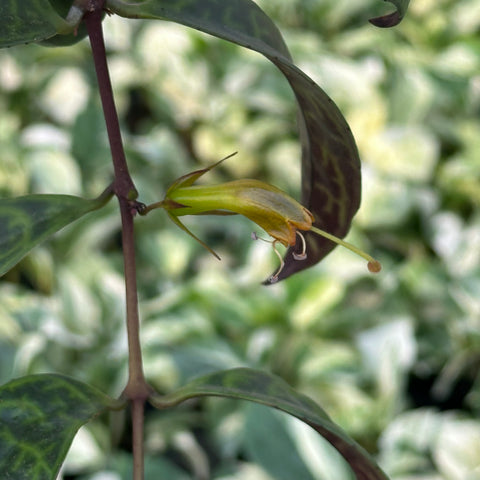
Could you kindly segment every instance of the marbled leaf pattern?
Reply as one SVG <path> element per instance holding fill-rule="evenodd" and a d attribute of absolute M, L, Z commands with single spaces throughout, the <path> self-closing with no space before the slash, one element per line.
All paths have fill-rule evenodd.
<path fill-rule="evenodd" d="M 316 226 L 342 239 L 349 230 L 352 218 L 359 208 L 361 191 L 360 162 L 355 142 L 349 127 L 340 111 L 328 95 L 294 64 L 278 29 L 266 14 L 252 0 L 153 0 L 141 1 L 107 0 L 108 9 L 120 15 L 135 18 L 165 19 L 177 22 L 262 53 L 278 67 L 290 83 L 300 108 L 299 125 L 302 144 L 302 202 L 314 215 Z M 285 258 L 285 267 L 278 277 L 282 279 L 317 263 L 336 246 L 333 242 L 307 231 L 306 235 L 308 258 L 303 261 L 295 261 L 289 249 Z"/>
<path fill-rule="evenodd" d="M 118 401 L 111 399 L 94 388 L 70 378 L 52 374 L 42 374 L 23 377 L 12 381 L 0 387 L 0 478 L 20 480 L 55 480 L 61 465 L 76 433 L 80 427 L 107 409 L 119 408 L 123 405 Z"/>
<path fill-rule="evenodd" d="M 32 195 L 7 199 L 0 199 L 0 275 L 4 274 L 23 258 L 31 249 L 57 231 L 89 212 L 100 208 L 112 197 L 107 191 L 96 199 L 91 200 L 67 195 Z"/>
<path fill-rule="evenodd" d="M 14 45 L 41 41 L 54 36 L 59 32 L 67 28 L 67 24 L 53 7 L 49 0 L 0 0 L 0 48 L 14 46 Z"/>

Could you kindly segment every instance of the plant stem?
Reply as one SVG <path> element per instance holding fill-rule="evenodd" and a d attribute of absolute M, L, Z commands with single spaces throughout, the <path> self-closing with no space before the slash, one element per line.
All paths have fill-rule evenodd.
<path fill-rule="evenodd" d="M 133 480 L 144 480 L 144 440 L 143 436 L 144 414 L 144 409 L 145 399 L 135 399 L 131 401 L 132 430 L 133 466 Z"/>
<path fill-rule="evenodd" d="M 133 201 L 138 196 L 127 166 L 108 68 L 102 29 L 102 10 L 105 0 L 94 0 L 89 3 L 89 10 L 84 17 L 90 40 L 111 151 L 114 170 L 113 190 L 119 201 L 122 225 L 122 243 L 124 262 L 126 297 L 126 319 L 129 355 L 128 359 L 129 371 L 128 381 L 122 395 L 131 401 L 133 448 L 133 480 L 143 480 L 144 469 L 143 435 L 144 413 L 144 405 L 151 392 L 144 376 L 139 331 L 138 295 L 137 290 L 134 233 L 134 216 L 136 212 Z"/>
<path fill-rule="evenodd" d="M 126 198 L 132 200 L 137 197 L 137 193 L 133 181 L 130 176 L 125 156 L 119 123 L 107 64 L 105 47 L 102 28 L 102 9 L 104 0 L 98 0 L 94 10 L 86 14 L 84 18 L 90 39 L 97 77 L 101 99 L 113 161 L 115 175 L 114 186 L 114 190 L 117 196 Z"/>
<path fill-rule="evenodd" d="M 120 197 L 119 199 L 122 222 L 122 240 L 126 289 L 126 305 L 127 327 L 129 354 L 129 379 L 123 394 L 130 398 L 135 399 L 142 398 L 146 399 L 150 392 L 144 378 L 142 362 L 142 355 L 139 334 L 139 325 L 138 302 L 136 275 L 135 250 L 134 239 L 134 230 L 132 209 L 129 200 Z"/>

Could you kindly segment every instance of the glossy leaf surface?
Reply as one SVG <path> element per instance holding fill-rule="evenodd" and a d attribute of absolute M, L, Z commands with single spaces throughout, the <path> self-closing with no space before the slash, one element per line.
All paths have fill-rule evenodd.
<path fill-rule="evenodd" d="M 190 398 L 206 396 L 217 396 L 245 400 L 273 407 L 289 414 L 301 420 L 313 428 L 335 447 L 348 463 L 356 476 L 357 480 L 387 480 L 386 476 L 375 463 L 366 451 L 330 420 L 325 411 L 309 398 L 297 392 L 281 379 L 266 373 L 245 368 L 238 368 L 213 373 L 194 380 L 185 386 L 163 397 L 157 396 L 151 399 L 151 403 L 158 408 L 167 408 L 180 403 Z"/>
<path fill-rule="evenodd" d="M 64 376 L 49 374 L 34 375 L 14 380 L 0 387 L 0 478 L 20 480 L 55 480 L 61 465 L 76 433 L 80 427 L 107 409 L 121 408 L 121 404 L 90 386 Z"/>
<path fill-rule="evenodd" d="M 49 0 L 2 0 L 0 3 L 0 47 L 7 47 L 19 44 L 42 41 L 55 35 L 60 32 L 65 32 L 73 30 L 58 13 Z"/>
<path fill-rule="evenodd" d="M 31 249 L 57 231 L 89 212 L 102 207 L 109 199 L 110 195 L 102 195 L 96 199 L 90 200 L 68 195 L 31 195 L 27 196 L 8 199 L 0 199 L 0 275 L 4 274 L 23 258 Z"/>
<path fill-rule="evenodd" d="M 361 195 L 360 162 L 353 136 L 342 114 L 328 95 L 294 64 L 278 29 L 266 14 L 252 0 L 231 0 L 227 1 L 209 0 L 153 0 L 139 1 L 107 0 L 107 6 L 113 12 L 126 17 L 170 20 L 196 29 L 262 53 L 279 68 L 291 85 L 300 108 L 299 125 L 302 144 L 302 204 L 310 210 L 315 218 L 314 225 L 342 239 L 348 232 L 352 218 L 358 209 Z M 285 260 L 285 267 L 278 278 L 282 279 L 317 263 L 336 246 L 331 241 L 306 232 L 308 258 L 302 262 L 294 261 L 289 248 Z M 295 248 L 300 248 L 300 242 Z"/>
<path fill-rule="evenodd" d="M 396 9 L 394 12 L 381 16 L 373 18 L 368 21 L 377 27 L 386 28 L 392 27 L 397 25 L 401 22 L 407 11 L 410 0 L 385 0 L 395 5 Z"/>

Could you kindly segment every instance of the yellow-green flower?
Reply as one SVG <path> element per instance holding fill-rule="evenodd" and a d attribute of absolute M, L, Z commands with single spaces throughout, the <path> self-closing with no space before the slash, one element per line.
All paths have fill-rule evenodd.
<path fill-rule="evenodd" d="M 348 248 L 368 260 L 369 271 L 378 272 L 381 267 L 379 262 L 350 244 L 328 233 L 313 226 L 314 218 L 310 211 L 284 192 L 276 187 L 261 181 L 252 179 L 237 180 L 215 185 L 193 185 L 196 180 L 226 159 L 224 159 L 210 167 L 192 172 L 179 178 L 168 188 L 164 200 L 153 204 L 147 207 L 139 213 L 144 214 L 155 208 L 163 208 L 177 225 L 193 237 L 218 258 L 217 254 L 207 245 L 197 237 L 181 223 L 178 217 L 186 215 L 203 215 L 207 214 L 222 215 L 240 214 L 251 220 L 259 226 L 273 238 L 273 244 L 279 242 L 285 246 L 295 246 L 297 234 L 303 239 L 300 231 L 312 231 Z M 300 260 L 306 257 L 306 251 L 294 258 Z M 282 270 L 283 260 L 279 271 L 274 276 Z"/>
<path fill-rule="evenodd" d="M 269 184 L 253 179 L 243 179 L 210 186 L 196 186 L 178 187 L 169 192 L 166 198 L 173 203 L 167 209 L 170 214 L 176 216 L 229 212 L 242 215 L 249 219 L 265 230 L 272 237 L 285 246 L 292 246 L 296 243 L 296 230 L 310 230 L 314 218 L 308 210 L 281 190 Z"/>

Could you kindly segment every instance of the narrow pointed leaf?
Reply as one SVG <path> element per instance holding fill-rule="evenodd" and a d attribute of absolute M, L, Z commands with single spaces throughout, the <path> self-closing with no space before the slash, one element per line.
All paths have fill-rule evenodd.
<path fill-rule="evenodd" d="M 349 230 L 351 219 L 359 208 L 361 183 L 359 157 L 351 131 L 342 114 L 328 95 L 294 64 L 278 29 L 266 14 L 252 0 L 191 0 L 187 1 L 169 0 L 107 0 L 107 6 L 113 12 L 126 17 L 170 20 L 196 29 L 262 53 L 280 69 L 290 84 L 295 94 L 300 110 L 299 128 L 302 145 L 302 204 L 310 210 L 316 219 L 314 225 L 342 239 Z M 287 252 L 284 268 L 278 278 L 282 279 L 317 263 L 335 247 L 335 243 L 307 231 L 308 258 L 300 262 L 293 260 L 291 249 Z M 294 248 L 300 248 L 300 243 Z"/>
<path fill-rule="evenodd" d="M 49 0 L 1 0 L 0 5 L 0 48 L 21 44 L 41 41 L 49 38 L 61 32 L 66 33 L 74 30 L 74 26 L 67 23 L 58 13 Z"/>
<path fill-rule="evenodd" d="M 101 208 L 109 199 L 111 194 L 103 194 L 96 199 L 90 200 L 68 195 L 33 195 L 8 199 L 0 199 L 0 275 L 4 274 L 23 258 L 31 249 L 57 231 L 89 212 Z"/>
<path fill-rule="evenodd" d="M 369 21 L 374 25 L 381 28 L 387 28 L 392 27 L 397 25 L 401 22 L 407 11 L 410 0 L 385 0 L 395 5 L 396 10 L 392 13 L 370 19 Z"/>
<path fill-rule="evenodd" d="M 105 410 L 121 408 L 121 403 L 108 397 L 93 387 L 61 375 L 45 374 L 43 375 L 34 375 L 14 380 L 0 387 L 0 478 L 20 480 L 55 480 L 73 439 L 79 428 Z"/>
<path fill-rule="evenodd" d="M 211 396 L 217 396 L 245 400 L 273 407 L 294 416 L 312 427 L 334 446 L 345 459 L 355 474 L 357 480 L 389 480 L 365 450 L 346 434 L 342 429 L 332 422 L 324 410 L 309 398 L 297 392 L 281 379 L 267 373 L 245 368 L 238 368 L 213 373 L 194 380 L 177 390 L 165 396 L 156 396 L 150 400 L 156 408 L 167 408 L 194 397 Z"/>

